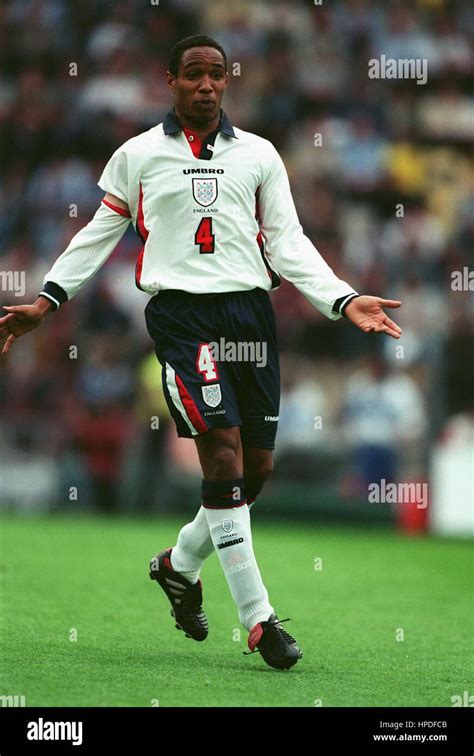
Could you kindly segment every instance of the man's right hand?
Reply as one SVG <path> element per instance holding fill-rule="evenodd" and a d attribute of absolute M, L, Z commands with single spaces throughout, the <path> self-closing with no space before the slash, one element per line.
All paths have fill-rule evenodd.
<path fill-rule="evenodd" d="M 7 311 L 8 314 L 0 318 L 0 341 L 7 338 L 2 351 L 2 355 L 7 354 L 16 339 L 39 326 L 48 312 L 53 309 L 52 302 L 45 297 L 39 296 L 33 304 L 29 305 L 3 306 L 3 310 Z"/>

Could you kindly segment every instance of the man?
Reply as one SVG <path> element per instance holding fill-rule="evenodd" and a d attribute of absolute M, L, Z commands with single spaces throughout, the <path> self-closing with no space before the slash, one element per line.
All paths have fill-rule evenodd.
<path fill-rule="evenodd" d="M 8 314 L 0 320 L 0 337 L 8 337 L 2 353 L 7 353 L 17 338 L 40 324 L 47 313 L 70 299 L 109 257 L 131 220 L 144 244 L 136 266 L 136 286 L 153 295 L 146 308 L 146 322 L 163 370 L 163 388 L 180 436 L 194 438 L 203 472 L 202 504 L 194 520 L 181 529 L 175 546 L 152 558 L 150 576 L 158 582 L 170 600 L 177 628 L 199 642 L 208 636 L 208 623 L 202 607 L 202 586 L 199 574 L 205 559 L 216 550 L 244 627 L 249 631 L 249 652 L 259 651 L 266 663 L 275 668 L 290 668 L 302 655 L 295 639 L 284 630 L 270 602 L 252 548 L 250 508 L 271 471 L 279 407 L 279 368 L 274 316 L 267 291 L 279 285 L 281 275 L 292 281 L 314 306 L 333 321 L 344 315 L 362 330 L 384 332 L 397 339 L 401 331 L 381 307 L 399 307 L 400 302 L 359 295 L 346 283 L 338 279 L 303 233 L 296 214 L 284 166 L 274 147 L 267 140 L 233 127 L 220 106 L 228 80 L 226 53 L 214 39 L 199 35 L 182 40 L 171 50 L 167 83 L 174 96 L 174 108 L 160 124 L 126 142 L 112 155 L 98 183 L 106 194 L 92 221 L 75 236 L 46 276 L 42 292 L 32 305 L 4 307 Z M 243 343 L 265 347 L 266 361 L 216 359 L 214 344 L 237 347 Z"/>

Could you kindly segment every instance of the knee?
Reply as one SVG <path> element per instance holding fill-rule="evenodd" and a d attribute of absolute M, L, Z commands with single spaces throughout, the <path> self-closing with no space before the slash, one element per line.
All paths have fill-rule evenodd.
<path fill-rule="evenodd" d="M 223 443 L 216 446 L 211 457 L 212 479 L 217 480 L 239 478 L 241 475 L 241 463 L 238 451 L 238 447 L 232 443 Z"/>
<path fill-rule="evenodd" d="M 247 470 L 245 475 L 247 494 L 251 496 L 256 496 L 261 490 L 264 484 L 271 474 L 273 470 L 273 462 L 271 458 L 257 462 L 259 463 L 254 464 Z"/>

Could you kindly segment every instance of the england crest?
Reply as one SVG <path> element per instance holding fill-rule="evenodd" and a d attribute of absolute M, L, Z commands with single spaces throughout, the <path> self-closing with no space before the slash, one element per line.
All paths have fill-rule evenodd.
<path fill-rule="evenodd" d="M 220 403 L 222 399 L 220 384 L 217 384 L 202 386 L 202 391 L 203 399 L 206 404 L 211 407 L 217 407 Z"/>
<path fill-rule="evenodd" d="M 233 520 L 231 519 L 226 519 L 222 521 L 222 527 L 224 531 L 224 532 L 228 533 L 232 530 L 233 526 Z"/>
<path fill-rule="evenodd" d="M 218 191 L 217 178 L 202 179 L 192 178 L 193 188 L 193 195 L 195 200 L 202 206 L 207 207 L 214 203 L 218 195 Z"/>

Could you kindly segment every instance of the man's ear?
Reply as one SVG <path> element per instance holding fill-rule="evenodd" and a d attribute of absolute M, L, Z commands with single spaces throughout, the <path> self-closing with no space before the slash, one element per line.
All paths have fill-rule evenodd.
<path fill-rule="evenodd" d="M 175 88 L 175 82 L 176 78 L 170 71 L 166 71 L 166 81 L 169 88 L 174 92 Z"/>

